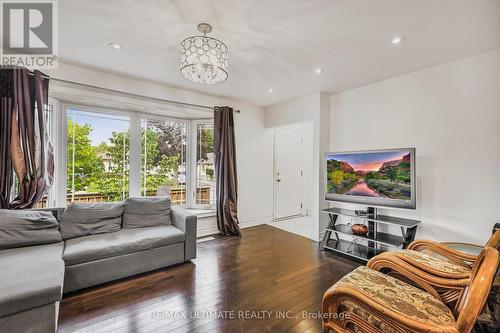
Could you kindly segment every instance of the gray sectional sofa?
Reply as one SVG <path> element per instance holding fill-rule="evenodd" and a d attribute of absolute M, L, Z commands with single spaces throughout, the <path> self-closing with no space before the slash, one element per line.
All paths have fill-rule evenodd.
<path fill-rule="evenodd" d="M 63 294 L 122 278 L 194 259 L 196 255 L 196 239 L 197 221 L 196 217 L 179 208 L 171 208 L 169 198 L 129 198 L 123 203 L 106 203 L 83 205 L 72 205 L 56 214 L 49 211 L 22 211 L 0 210 L 0 327 L 2 332 L 55 332 L 57 327 L 58 306 Z"/>

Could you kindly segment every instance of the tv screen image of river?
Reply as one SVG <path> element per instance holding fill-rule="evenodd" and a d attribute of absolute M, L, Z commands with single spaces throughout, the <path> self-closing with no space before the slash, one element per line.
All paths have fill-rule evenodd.
<path fill-rule="evenodd" d="M 375 152 L 343 153 L 336 154 L 334 153 L 327 155 L 327 192 L 333 194 L 340 194 L 352 196 L 383 198 L 405 200 L 410 200 L 411 196 L 411 156 L 410 151 L 402 150 L 397 151 Z"/>

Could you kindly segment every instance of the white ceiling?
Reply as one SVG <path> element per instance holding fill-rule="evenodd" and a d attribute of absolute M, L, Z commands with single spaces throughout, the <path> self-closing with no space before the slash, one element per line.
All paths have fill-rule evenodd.
<path fill-rule="evenodd" d="M 244 0 L 83 0 L 59 0 L 60 22 L 59 53 L 61 61 L 219 96 L 244 99 L 261 106 L 267 106 L 317 91 L 338 92 L 468 56 L 500 48 L 500 0 Z M 211 36 L 226 42 L 230 51 L 229 78 L 223 83 L 211 86 L 193 83 L 182 78 L 179 73 L 178 49 L 180 40 L 197 33 L 196 26 L 199 22 L 208 22 L 215 28 Z M 402 45 L 393 46 L 390 40 L 399 34 L 408 37 Z M 114 50 L 106 45 L 111 41 L 119 42 L 122 50 Z M 324 67 L 324 72 L 319 76 L 314 73 L 316 67 Z M 269 86 L 275 90 L 273 94 L 268 93 Z"/>

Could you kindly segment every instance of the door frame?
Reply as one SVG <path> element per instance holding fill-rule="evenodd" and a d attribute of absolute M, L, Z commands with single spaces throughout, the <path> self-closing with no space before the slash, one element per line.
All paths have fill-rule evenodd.
<path fill-rule="evenodd" d="M 276 222 L 295 218 L 304 216 L 304 199 L 303 195 L 304 183 L 304 166 L 302 160 L 304 145 L 304 132 L 300 130 L 286 127 L 275 127 L 273 135 L 273 198 L 273 222 Z M 278 218 L 276 217 L 277 199 L 276 200 L 277 192 L 277 144 L 278 130 L 287 130 L 297 132 L 300 137 L 301 145 L 299 153 L 301 162 L 299 167 L 301 172 L 300 182 L 301 194 L 300 192 L 301 200 L 301 205 L 299 214 Z"/>

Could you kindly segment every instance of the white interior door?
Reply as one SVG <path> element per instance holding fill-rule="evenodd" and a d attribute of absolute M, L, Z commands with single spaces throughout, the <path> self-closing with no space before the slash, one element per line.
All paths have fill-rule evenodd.
<path fill-rule="evenodd" d="M 302 169 L 301 156 L 303 141 L 303 137 L 301 132 L 296 130 L 281 128 L 275 130 L 275 148 L 274 159 L 275 163 L 274 178 L 274 220 L 278 220 L 302 215 L 302 179 L 303 173 Z"/>

